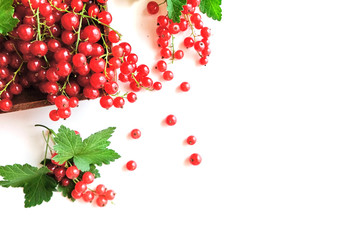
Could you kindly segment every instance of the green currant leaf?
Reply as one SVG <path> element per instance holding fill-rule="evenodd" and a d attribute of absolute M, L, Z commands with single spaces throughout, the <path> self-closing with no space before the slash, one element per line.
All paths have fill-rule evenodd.
<path fill-rule="evenodd" d="M 19 21 L 18 19 L 13 18 L 14 10 L 13 5 L 12 7 L 13 1 L 14 0 L 0 0 L 0 34 L 4 35 L 9 32 L 12 31 Z"/>
<path fill-rule="evenodd" d="M 113 161 L 119 158 L 121 156 L 113 150 L 107 148 L 110 144 L 109 138 L 111 137 L 114 132 L 116 128 L 112 127 L 102 130 L 91 135 L 83 141 L 79 135 L 75 134 L 75 132 L 63 126 L 61 126 L 54 140 L 56 144 L 53 149 L 59 154 L 54 157 L 54 160 L 59 162 L 61 164 L 70 159 L 74 159 L 74 164 L 82 171 L 90 171 L 90 165 L 93 164 L 97 165 L 108 164 Z"/>
<path fill-rule="evenodd" d="M 180 22 L 181 11 L 183 10 L 183 6 L 188 2 L 185 0 L 167 0 L 167 7 L 168 17 L 175 22 Z"/>
<path fill-rule="evenodd" d="M 18 164 L 13 164 L 15 165 L 0 166 L 0 174 L 4 180 L 0 182 L 0 186 L 7 187 L 22 187 L 25 194 L 25 206 L 26 208 L 38 205 L 42 203 L 43 201 L 47 202 L 52 198 L 53 193 L 56 189 L 57 183 L 54 179 L 46 174 L 51 171 L 46 167 L 37 168 L 27 164 L 22 165 Z"/>
<path fill-rule="evenodd" d="M 212 19 L 220 21 L 222 18 L 221 0 L 201 0 L 199 7 L 201 12 L 205 14 Z"/>
<path fill-rule="evenodd" d="M 55 150 L 57 154 L 53 159 L 61 164 L 68 160 L 72 158 L 77 154 L 82 151 L 83 147 L 83 143 L 81 137 L 72 130 L 69 129 L 62 125 L 59 129 L 58 132 L 54 138 L 56 145 L 54 145 L 54 150 Z"/>

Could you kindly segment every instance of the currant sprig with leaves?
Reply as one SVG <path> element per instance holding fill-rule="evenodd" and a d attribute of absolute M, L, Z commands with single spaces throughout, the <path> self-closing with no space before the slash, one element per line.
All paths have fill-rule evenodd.
<path fill-rule="evenodd" d="M 1 187 L 22 187 L 25 195 L 25 200 L 24 204 L 25 208 L 36 206 L 49 201 L 56 191 L 61 192 L 63 196 L 70 198 L 72 200 L 83 197 L 85 201 L 92 201 L 95 195 L 98 195 L 97 202 L 98 206 L 104 206 L 108 200 L 114 197 L 113 190 L 105 191 L 103 185 L 99 185 L 95 190 L 88 188 L 87 185 L 91 179 L 96 178 L 100 176 L 97 166 L 104 164 L 109 164 L 121 157 L 117 152 L 109 148 L 110 143 L 109 139 L 115 131 L 115 127 L 110 127 L 95 133 L 84 139 L 76 132 L 62 125 L 57 132 L 42 125 L 36 125 L 45 127 L 47 131 L 43 133 L 46 144 L 45 155 L 40 167 L 31 166 L 30 164 L 17 164 L 0 166 L 0 175 L 3 179 L 0 183 Z M 55 171 L 61 168 L 66 170 L 67 179 L 63 176 L 60 178 Z M 75 176 L 73 172 L 68 173 L 69 168 L 79 171 Z M 67 184 L 63 184 L 63 179 L 67 180 Z M 51 159 L 47 156 L 52 155 Z M 84 180 L 85 176 L 88 180 Z"/>

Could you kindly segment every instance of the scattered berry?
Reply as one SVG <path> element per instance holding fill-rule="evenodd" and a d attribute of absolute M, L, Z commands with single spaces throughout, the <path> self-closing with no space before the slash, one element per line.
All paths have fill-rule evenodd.
<path fill-rule="evenodd" d="M 186 142 L 190 145 L 194 145 L 195 144 L 197 140 L 195 136 L 192 135 L 190 136 L 186 139 Z"/>
<path fill-rule="evenodd" d="M 128 161 L 126 165 L 126 168 L 130 171 L 132 171 L 136 169 L 137 167 L 137 165 L 135 161 L 131 160 L 132 161 Z"/>
<path fill-rule="evenodd" d="M 133 129 L 130 134 L 133 139 L 137 139 L 140 138 L 141 134 L 141 131 L 138 129 Z"/>
<path fill-rule="evenodd" d="M 172 126 L 176 124 L 177 122 L 177 118 L 173 115 L 168 115 L 165 120 L 167 124 L 167 125 Z"/>
<path fill-rule="evenodd" d="M 191 164 L 194 165 L 199 165 L 201 163 L 202 159 L 200 155 L 196 153 L 193 153 L 190 157 L 189 159 Z"/>

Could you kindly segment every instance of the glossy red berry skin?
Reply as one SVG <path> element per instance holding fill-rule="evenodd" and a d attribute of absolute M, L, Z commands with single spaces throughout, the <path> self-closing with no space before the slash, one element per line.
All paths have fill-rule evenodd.
<path fill-rule="evenodd" d="M 164 72 L 163 75 L 164 80 L 169 81 L 173 79 L 174 77 L 174 75 L 172 71 L 167 70 L 167 71 Z"/>
<path fill-rule="evenodd" d="M 133 92 L 129 92 L 131 93 L 128 93 L 126 97 L 127 97 L 127 99 L 130 103 L 134 103 L 137 99 L 137 95 Z"/>
<path fill-rule="evenodd" d="M 42 41 L 34 41 L 30 46 L 30 51 L 34 56 L 41 57 L 45 55 L 48 51 L 48 47 L 46 43 Z"/>
<path fill-rule="evenodd" d="M 68 167 L 66 171 L 66 176 L 70 179 L 74 179 L 78 177 L 80 173 L 80 170 L 74 165 L 69 167 Z"/>
<path fill-rule="evenodd" d="M 95 197 L 95 194 L 91 191 L 87 191 L 82 194 L 82 199 L 86 202 L 92 202 Z"/>
<path fill-rule="evenodd" d="M 159 5 L 158 3 L 154 1 L 150 1 L 147 5 L 147 9 L 148 13 L 153 15 L 158 13 L 159 11 Z"/>
<path fill-rule="evenodd" d="M 195 144 L 197 140 L 195 136 L 192 135 L 190 136 L 186 139 L 187 144 L 192 145 L 194 145 Z"/>
<path fill-rule="evenodd" d="M 97 185 L 97 186 L 95 190 L 96 194 L 100 195 L 104 195 L 106 191 L 106 187 L 102 184 L 101 184 Z"/>
<path fill-rule="evenodd" d="M 113 106 L 113 99 L 112 97 L 108 95 L 105 95 L 100 98 L 100 103 L 101 107 L 106 108 L 104 109 L 108 109 Z"/>
<path fill-rule="evenodd" d="M 133 139 L 137 139 L 141 137 L 141 131 L 138 129 L 133 129 L 130 134 L 130 135 Z"/>
<path fill-rule="evenodd" d="M 85 172 L 82 177 L 82 181 L 86 183 L 86 184 L 90 184 L 94 181 L 95 177 L 93 173 L 89 172 Z"/>
<path fill-rule="evenodd" d="M 194 153 L 190 156 L 189 160 L 192 165 L 199 165 L 201 163 L 202 159 L 200 155 L 196 153 Z"/>
<path fill-rule="evenodd" d="M 77 192 L 82 193 L 87 189 L 87 184 L 85 182 L 81 181 L 80 181 L 75 184 L 75 188 L 74 188 Z"/>
<path fill-rule="evenodd" d="M 117 108 L 123 108 L 123 107 L 125 103 L 125 102 L 124 98 L 120 97 L 116 97 L 113 102 L 113 106 Z"/>
<path fill-rule="evenodd" d="M 126 168 L 130 171 L 134 171 L 137 167 L 137 165 L 135 161 L 131 160 L 132 161 L 128 161 L 126 165 Z"/>
<path fill-rule="evenodd" d="M 166 124 L 170 126 L 174 126 L 177 122 L 177 119 L 174 115 L 170 114 L 172 115 L 168 115 L 165 120 Z"/>
<path fill-rule="evenodd" d="M 101 195 L 96 199 L 96 202 L 97 206 L 102 207 L 106 206 L 106 205 L 108 201 L 105 196 Z"/>
<path fill-rule="evenodd" d="M 180 90 L 184 92 L 186 92 L 190 90 L 190 84 L 187 82 L 182 82 L 180 85 Z"/>
<path fill-rule="evenodd" d="M 113 200 L 115 197 L 116 193 L 112 190 L 108 190 L 104 193 L 106 194 L 104 195 L 107 200 Z"/>
<path fill-rule="evenodd" d="M 64 29 L 71 31 L 73 31 L 75 29 L 76 31 L 79 26 L 79 18 L 76 14 L 72 13 L 67 13 L 63 15 L 61 19 L 61 23 Z"/>

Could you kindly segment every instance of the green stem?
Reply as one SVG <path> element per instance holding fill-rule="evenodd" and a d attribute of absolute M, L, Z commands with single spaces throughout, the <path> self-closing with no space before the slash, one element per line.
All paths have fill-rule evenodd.
<path fill-rule="evenodd" d="M 13 78 L 8 82 L 6 84 L 2 90 L 0 92 L 0 97 L 1 95 L 5 90 L 6 92 L 7 87 L 12 83 L 14 82 L 16 77 L 18 73 L 21 69 L 24 63 L 25 62 L 22 62 L 19 67 L 14 73 Z"/>
<path fill-rule="evenodd" d="M 79 52 L 78 51 L 78 47 L 80 40 L 80 31 L 82 26 L 83 16 L 85 14 L 83 14 L 85 10 L 86 5 L 85 3 L 81 12 L 78 31 L 77 32 L 77 40 L 76 42 L 75 53 Z"/>
<path fill-rule="evenodd" d="M 40 124 L 35 124 L 35 127 L 42 127 L 48 130 L 52 135 L 56 136 L 56 133 L 51 129 L 44 125 Z"/>

